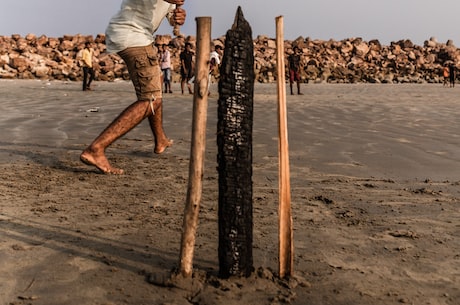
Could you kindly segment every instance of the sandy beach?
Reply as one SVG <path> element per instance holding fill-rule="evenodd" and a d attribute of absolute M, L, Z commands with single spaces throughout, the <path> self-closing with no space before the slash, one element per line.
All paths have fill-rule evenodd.
<path fill-rule="evenodd" d="M 295 233 L 295 278 L 290 281 L 278 281 L 278 168 L 277 97 L 275 84 L 256 84 L 254 107 L 254 266 L 256 270 L 251 278 L 222 280 L 217 277 L 218 269 L 217 247 L 218 243 L 217 220 L 218 190 L 216 165 L 217 87 L 213 84 L 209 101 L 205 174 L 194 265 L 197 274 L 192 284 L 163 287 L 148 283 L 149 274 L 167 273 L 178 265 L 182 222 L 187 187 L 192 118 L 192 95 L 181 95 L 178 84 L 173 84 L 174 93 L 164 96 L 164 126 L 167 134 L 175 144 L 160 156 L 153 153 L 153 142 L 147 122 L 142 123 L 108 149 L 107 154 L 113 164 L 126 170 L 123 176 L 105 175 L 79 161 L 79 154 L 117 114 L 135 99 L 134 91 L 129 81 L 95 82 L 94 91 L 82 92 L 80 82 L 0 80 L 0 305 L 77 305 L 160 304 L 169 305 L 296 304 L 300 305 L 405 304 L 455 305 L 460 298 L 460 126 L 458 116 L 460 89 L 426 84 L 373 85 L 302 84 L 303 95 L 287 96 L 288 112 L 292 208 Z"/>

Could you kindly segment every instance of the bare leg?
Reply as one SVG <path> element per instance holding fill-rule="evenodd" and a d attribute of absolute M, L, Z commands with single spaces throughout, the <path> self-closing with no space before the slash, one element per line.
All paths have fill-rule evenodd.
<path fill-rule="evenodd" d="M 157 102 L 154 114 L 148 116 L 149 123 L 155 140 L 155 145 L 154 152 L 158 154 L 163 153 L 165 149 L 173 144 L 173 141 L 167 138 L 164 131 L 162 121 L 163 116 L 162 109 L 162 100 L 157 98 Z"/>
<path fill-rule="evenodd" d="M 126 108 L 102 133 L 84 150 L 80 156 L 81 161 L 86 164 L 94 166 L 106 174 L 123 174 L 123 170 L 111 166 L 105 154 L 106 148 L 141 122 L 145 118 L 151 114 L 149 103 L 149 101 L 137 101 Z M 158 101 L 154 101 L 154 105 L 158 105 Z"/>

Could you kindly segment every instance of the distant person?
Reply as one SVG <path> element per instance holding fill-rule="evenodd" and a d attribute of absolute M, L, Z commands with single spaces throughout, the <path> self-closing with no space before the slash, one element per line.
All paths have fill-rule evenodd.
<path fill-rule="evenodd" d="M 181 90 L 183 95 L 184 93 L 184 89 L 185 85 L 187 85 L 189 93 L 193 94 L 190 81 L 193 78 L 194 74 L 194 69 L 193 56 L 192 47 L 191 43 L 187 42 L 185 45 L 185 49 L 180 53 L 180 59 L 181 67 L 180 71 L 181 75 Z"/>
<path fill-rule="evenodd" d="M 295 81 L 297 85 L 297 92 L 299 95 L 303 95 L 302 94 L 300 90 L 301 72 L 301 65 L 302 67 L 301 60 L 301 49 L 297 46 L 296 45 L 293 49 L 293 53 L 288 56 L 288 69 L 289 73 L 290 91 L 292 96 L 294 94 L 293 89 L 293 85 Z"/>
<path fill-rule="evenodd" d="M 454 87 L 455 85 L 456 73 L 456 69 L 454 64 L 452 62 L 449 66 L 449 73 L 450 87 Z"/>
<path fill-rule="evenodd" d="M 105 151 L 111 144 L 131 130 L 147 117 L 155 140 L 154 152 L 160 154 L 168 147 L 172 145 L 172 141 L 166 137 L 162 122 L 162 94 L 161 71 L 159 65 L 157 49 L 154 45 L 154 35 L 164 18 L 167 18 L 172 26 L 184 24 L 186 16 L 185 10 L 179 7 L 184 4 L 184 0 L 123 0 L 119 12 L 110 21 L 106 31 L 106 43 L 108 52 L 117 53 L 125 62 L 137 96 L 137 101 L 128 106 L 80 155 L 80 160 L 86 164 L 94 166 L 104 173 L 109 174 L 123 174 L 123 170 L 112 166 L 105 155 Z"/>
<path fill-rule="evenodd" d="M 223 52 L 223 47 L 220 45 L 216 45 L 214 49 L 215 50 L 211 52 L 210 57 L 210 72 L 215 74 L 216 69 L 218 69 L 221 63 Z"/>
<path fill-rule="evenodd" d="M 163 54 L 163 45 L 161 44 L 157 44 L 156 47 L 157 47 L 158 55 L 158 59 L 160 63 L 160 69 L 161 67 L 161 58 Z"/>
<path fill-rule="evenodd" d="M 210 54 L 209 72 L 208 87 L 208 94 L 210 94 L 209 88 L 210 88 L 212 76 L 216 77 L 219 73 L 219 68 L 221 63 L 223 52 L 223 47 L 220 45 L 216 45 L 214 49 Z"/>
<path fill-rule="evenodd" d="M 448 64 L 445 64 L 443 70 L 443 86 L 448 86 L 449 84 L 449 69 L 450 71 Z"/>
<path fill-rule="evenodd" d="M 86 42 L 85 47 L 82 52 L 83 77 L 83 86 L 82 90 L 84 91 L 91 90 L 91 84 L 94 79 L 95 75 L 93 67 L 93 50 L 90 42 Z"/>
<path fill-rule="evenodd" d="M 163 77 L 164 87 L 165 85 L 164 93 L 172 93 L 171 84 L 171 53 L 170 53 L 168 45 L 164 44 L 162 47 L 162 53 L 160 57 L 160 63 L 161 69 L 163 73 Z"/>

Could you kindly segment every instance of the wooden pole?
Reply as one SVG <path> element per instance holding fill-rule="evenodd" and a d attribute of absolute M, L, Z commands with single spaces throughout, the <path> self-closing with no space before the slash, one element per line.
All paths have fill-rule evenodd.
<path fill-rule="evenodd" d="M 279 139 L 279 144 L 278 148 L 279 156 L 279 274 L 281 278 L 293 275 L 294 250 L 292 220 L 291 207 L 290 180 L 289 156 L 288 141 L 287 116 L 286 94 L 284 44 L 284 31 L 283 16 L 276 17 L 277 66 L 278 107 Z"/>
<path fill-rule="evenodd" d="M 244 17 L 241 7 L 238 7 L 233 26 L 226 34 L 225 49 L 220 68 L 218 112 L 217 132 L 219 187 L 218 219 L 219 223 L 219 244 L 218 248 L 219 260 L 219 277 L 226 278 L 233 276 L 242 276 L 249 277 L 253 271 L 253 163 L 253 104 L 255 74 L 254 69 L 254 47 L 252 43 L 252 29 Z"/>
<path fill-rule="evenodd" d="M 202 185 L 206 138 L 206 128 L 207 112 L 209 60 L 211 37 L 211 17 L 196 17 L 197 27 L 197 44 L 194 95 L 193 111 L 192 134 L 190 158 L 189 171 L 189 178 L 186 203 L 185 206 L 183 224 L 181 245 L 180 264 L 180 273 L 185 277 L 190 277 L 192 274 L 195 239 L 198 222 L 198 217 L 202 191 Z"/>
<path fill-rule="evenodd" d="M 181 25 L 175 24 L 173 28 L 173 35 L 177 36 L 175 37 L 181 36 L 180 29 L 181 27 L 179 26 Z M 176 5 L 176 8 L 180 8 L 181 7 L 180 5 Z"/>

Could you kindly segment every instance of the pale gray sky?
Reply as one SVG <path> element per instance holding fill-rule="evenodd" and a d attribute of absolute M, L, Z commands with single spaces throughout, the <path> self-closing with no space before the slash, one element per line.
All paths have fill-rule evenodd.
<path fill-rule="evenodd" d="M 460 47 L 460 26 L 457 21 L 460 8 L 460 0 L 325 0 L 284 0 L 280 1 L 266 0 L 186 0 L 185 8 L 188 13 L 188 20 L 181 30 L 186 34 L 195 36 L 196 30 L 195 17 L 200 16 L 211 16 L 213 21 L 212 37 L 215 38 L 225 34 L 232 24 L 237 7 L 241 6 L 246 18 L 252 26 L 254 37 L 260 34 L 275 38 L 275 18 L 280 15 L 284 16 L 285 39 L 294 39 L 300 36 L 326 40 L 331 39 L 340 40 L 353 37 L 361 37 L 365 40 L 378 39 L 384 44 L 403 39 L 410 39 L 415 43 L 420 45 L 434 35 L 441 43 L 451 39 Z M 0 35 L 10 35 L 15 33 L 23 35 L 30 33 L 58 37 L 64 34 L 92 34 L 103 33 L 110 18 L 119 8 L 121 0 L 0 0 Z M 172 33 L 171 28 L 165 23 L 159 30 L 159 34 Z"/>

